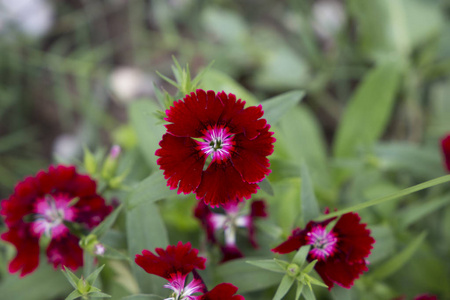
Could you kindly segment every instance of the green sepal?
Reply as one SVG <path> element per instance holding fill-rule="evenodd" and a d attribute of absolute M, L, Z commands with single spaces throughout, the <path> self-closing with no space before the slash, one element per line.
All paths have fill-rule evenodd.
<path fill-rule="evenodd" d="M 303 288 L 303 293 L 302 293 L 304 298 L 307 300 L 314 300 L 316 299 L 314 294 L 312 290 L 312 288 L 309 284 L 308 288 L 304 289 Z"/>
<path fill-rule="evenodd" d="M 62 270 L 61 270 L 66 278 L 67 278 L 69 282 L 75 290 L 76 288 L 77 290 L 77 284 L 78 280 L 79 280 L 77 276 L 67 268 L 64 265 Z"/>
<path fill-rule="evenodd" d="M 315 260 L 311 262 L 302 270 L 303 273 L 307 273 L 311 272 L 318 260 Z"/>
<path fill-rule="evenodd" d="M 292 261 L 292 263 L 294 263 L 301 267 L 304 263 L 305 262 L 309 252 L 310 248 L 310 246 L 304 246 L 300 248 L 295 255 Z"/>
<path fill-rule="evenodd" d="M 88 174 L 93 175 L 97 172 L 97 165 L 98 165 L 94 155 L 93 154 L 87 147 L 83 147 L 84 151 L 84 167 L 86 170 Z"/>
<path fill-rule="evenodd" d="M 100 273 L 103 269 L 105 265 L 102 265 L 93 272 L 86 278 L 86 282 L 90 285 L 93 285 L 97 279 Z"/>
<path fill-rule="evenodd" d="M 75 290 L 69 294 L 65 299 L 66 300 L 73 300 L 83 296 L 84 295 L 80 294 L 77 290 Z"/>

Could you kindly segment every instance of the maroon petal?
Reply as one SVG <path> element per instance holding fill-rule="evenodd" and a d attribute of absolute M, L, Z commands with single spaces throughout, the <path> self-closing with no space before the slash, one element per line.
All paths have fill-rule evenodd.
<path fill-rule="evenodd" d="M 160 156 L 157 162 L 161 169 L 164 170 L 164 177 L 168 179 L 167 184 L 172 190 L 178 187 L 178 193 L 182 193 L 187 194 L 195 190 L 199 186 L 206 157 L 196 150 L 197 144 L 193 139 L 184 137 L 176 137 L 170 134 L 164 134 L 160 144 L 161 148 L 156 151 L 155 155 Z"/>
<path fill-rule="evenodd" d="M 215 244 L 217 241 L 214 234 L 216 228 L 215 228 L 214 224 L 211 219 L 213 214 L 210 210 L 209 206 L 207 205 L 202 201 L 198 201 L 198 203 L 195 209 L 194 214 L 195 217 L 200 220 L 201 223 L 206 232 L 208 240 L 212 243 Z"/>
<path fill-rule="evenodd" d="M 448 172 L 450 172 L 450 134 L 441 140 L 441 145 L 444 159 L 444 163 L 446 167 Z"/>
<path fill-rule="evenodd" d="M 266 204 L 264 200 L 256 200 L 252 202 L 250 211 L 248 228 L 249 235 L 249 239 L 253 247 L 257 249 L 258 245 L 255 238 L 255 225 L 254 223 L 256 218 L 263 218 L 267 217 L 266 206 Z"/>
<path fill-rule="evenodd" d="M 1 235 L 1 239 L 2 239 L 13 244 L 17 250 L 15 258 L 10 262 L 8 271 L 11 273 L 14 273 L 20 270 L 20 278 L 34 271 L 38 267 L 39 261 L 39 242 L 38 238 L 30 234 L 29 225 L 25 225 L 17 228 L 12 228 L 7 232 L 6 232 Z"/>
<path fill-rule="evenodd" d="M 363 272 L 368 270 L 364 260 L 358 262 L 350 263 L 333 257 L 328 259 L 325 261 L 318 261 L 315 266 L 315 269 L 321 277 L 326 285 L 327 285 L 329 290 L 336 284 L 337 284 L 345 288 L 350 288 L 353 284 L 354 280 L 358 278 Z"/>
<path fill-rule="evenodd" d="M 429 294 L 422 294 L 417 296 L 413 299 L 416 300 L 438 300 L 437 296 Z"/>
<path fill-rule="evenodd" d="M 225 107 L 220 100 L 215 95 L 214 91 L 210 91 L 206 92 L 202 90 L 198 89 L 195 93 L 193 92 L 182 100 L 175 101 L 170 109 L 166 110 L 167 117 L 164 120 L 173 123 L 165 125 L 168 133 L 180 137 L 193 137 L 198 138 L 202 136 L 202 130 L 206 129 L 207 125 L 211 125 L 216 124 Z"/>
<path fill-rule="evenodd" d="M 242 176 L 244 180 L 250 183 L 256 183 L 262 181 L 266 175 L 271 174 L 269 169 L 270 164 L 267 156 L 273 153 L 275 138 L 272 137 L 273 132 L 269 132 L 270 125 L 267 125 L 258 137 L 253 140 L 247 139 L 243 134 L 239 134 L 234 137 L 235 145 L 235 149 L 231 159 L 236 169 Z"/>
<path fill-rule="evenodd" d="M 212 162 L 207 169 L 207 170 L 203 172 L 201 182 L 196 191 L 197 199 L 203 199 L 203 201 L 213 207 L 226 204 L 230 202 L 238 202 L 250 198 L 252 194 L 256 193 L 259 188 L 256 184 L 248 183 L 242 180 L 241 176 L 231 164 L 230 162 L 226 162 L 222 163 Z"/>
<path fill-rule="evenodd" d="M 239 289 L 235 286 L 229 283 L 221 283 L 215 287 L 210 291 L 200 296 L 199 300 L 245 300 L 244 296 L 239 295 L 235 295 L 235 294 L 238 290 Z"/>
<path fill-rule="evenodd" d="M 302 230 L 299 228 L 297 228 L 292 231 L 292 235 L 288 237 L 288 239 L 287 240 L 271 250 L 273 252 L 281 254 L 286 254 L 297 250 L 301 247 L 305 245 L 306 245 L 306 240 L 305 240 L 307 232 L 306 230 Z"/>
<path fill-rule="evenodd" d="M 244 256 L 240 250 L 234 245 L 229 245 L 227 246 L 222 246 L 221 249 L 223 256 L 221 262 L 222 263 L 235 259 L 244 257 Z"/>
<path fill-rule="evenodd" d="M 165 250 L 161 248 L 155 248 L 156 255 L 147 250 L 143 250 L 141 255 L 136 254 L 135 262 L 147 272 L 164 278 L 170 281 L 172 277 L 171 275 L 179 273 L 184 276 L 188 274 L 195 269 L 204 269 L 206 259 L 198 256 L 198 249 L 191 249 L 191 245 L 188 241 L 184 246 L 180 240 L 176 246 L 172 245 L 167 246 Z"/>
<path fill-rule="evenodd" d="M 69 268 L 73 270 L 77 269 L 83 265 L 83 251 L 79 245 L 79 239 L 75 236 L 69 233 L 66 237 L 59 239 L 53 239 L 50 243 L 48 247 L 46 252 L 49 263 L 52 263 L 55 269 L 64 266 Z"/>
<path fill-rule="evenodd" d="M 228 95 L 224 92 L 219 92 L 217 96 L 223 102 L 225 107 L 220 119 L 220 123 L 227 124 L 233 134 L 245 133 L 244 134 L 247 138 L 251 140 L 255 138 L 259 135 L 261 130 L 265 127 L 267 123 L 265 119 L 260 119 L 263 115 L 262 105 L 244 108 L 246 102 L 240 99 L 236 100 L 236 96 L 230 93 Z"/>
<path fill-rule="evenodd" d="M 348 213 L 343 215 L 337 222 L 332 231 L 337 234 L 338 242 L 338 248 L 341 253 L 345 253 L 346 260 L 349 262 L 358 261 L 362 260 L 369 256 L 373 247 L 372 244 L 376 242 L 370 235 L 370 230 L 366 228 L 366 224 L 360 223 L 360 216 L 356 213 Z"/>

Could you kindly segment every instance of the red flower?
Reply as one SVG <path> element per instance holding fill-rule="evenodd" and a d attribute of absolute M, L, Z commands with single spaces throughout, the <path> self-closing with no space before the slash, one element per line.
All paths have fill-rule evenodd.
<path fill-rule="evenodd" d="M 208 292 L 206 287 L 201 278 L 195 270 L 205 268 L 206 259 L 198 256 L 198 249 L 191 249 L 191 245 L 188 241 L 184 246 L 181 241 L 175 246 L 169 245 L 165 250 L 161 248 L 156 248 L 155 251 L 159 256 L 154 255 L 153 253 L 147 250 L 143 250 L 142 255 L 136 255 L 135 262 L 147 272 L 165 278 L 170 282 L 163 286 L 174 291 L 172 297 L 167 299 L 192 300 L 245 300 L 242 296 L 237 295 L 233 296 L 236 292 L 237 288 L 231 284 L 227 283 L 220 284 L 212 290 Z M 185 284 L 187 276 L 193 271 L 193 279 L 189 284 Z M 199 295 L 192 295 L 196 293 L 203 293 Z"/>
<path fill-rule="evenodd" d="M 450 134 L 441 140 L 441 144 L 444 158 L 444 161 L 447 169 L 450 173 Z"/>
<path fill-rule="evenodd" d="M 192 271 L 195 269 L 204 269 L 206 259 L 202 257 L 198 257 L 198 249 L 191 249 L 191 245 L 188 241 L 184 246 L 180 240 L 176 246 L 170 245 L 165 249 L 160 248 L 156 248 L 155 251 L 159 256 L 154 255 L 153 253 L 147 250 L 143 250 L 141 255 L 136 255 L 135 262 L 147 272 L 164 278 L 170 281 L 175 275 L 179 274 L 185 277 Z"/>
<path fill-rule="evenodd" d="M 77 174 L 74 166 L 51 166 L 48 171 L 41 171 L 34 177 L 28 177 L 16 185 L 14 192 L 9 198 L 2 200 L 0 214 L 5 216 L 5 222 L 9 230 L 1 235 L 2 239 L 13 244 L 17 250 L 16 257 L 9 263 L 9 273 L 20 271 L 20 276 L 24 276 L 34 271 L 39 263 L 39 238 L 43 235 L 50 237 L 51 241 L 46 251 L 48 260 L 56 268 L 64 265 L 74 270 L 83 265 L 82 250 L 78 244 L 79 238 L 71 233 L 64 223 L 66 221 L 79 224 L 86 229 L 91 229 L 99 224 L 111 211 L 112 207 L 105 205 L 104 199 L 96 193 L 96 183 L 89 176 Z"/>
<path fill-rule="evenodd" d="M 305 229 L 296 228 L 288 239 L 271 251 L 283 254 L 297 250 L 301 247 L 307 245 L 312 246 L 308 256 L 308 261 L 318 260 L 315 266 L 316 270 L 330 290 L 335 283 L 345 288 L 349 288 L 353 285 L 353 281 L 359 277 L 359 275 L 368 270 L 366 259 L 371 252 L 372 245 L 375 241 L 370 235 L 370 230 L 366 229 L 366 224 L 360 223 L 360 218 L 358 214 L 354 213 L 343 214 L 329 233 L 325 227 L 336 218 L 331 218 L 321 222 L 310 221 L 307 225 Z"/>
<path fill-rule="evenodd" d="M 236 245 L 236 232 L 238 227 L 248 228 L 249 240 L 253 247 L 257 248 L 258 246 L 255 239 L 255 228 L 254 223 L 255 219 L 267 217 L 266 208 L 266 203 L 262 200 L 256 200 L 251 203 L 250 214 L 242 214 L 241 207 L 237 202 L 230 203 L 224 206 L 225 214 L 216 213 L 211 211 L 210 208 L 201 201 L 199 201 L 194 213 L 196 218 L 200 220 L 206 232 L 208 240 L 213 244 L 219 245 L 222 251 L 223 257 L 221 262 L 225 262 L 237 258 L 243 257 L 242 253 Z M 224 233 L 224 240 L 225 244 L 223 245 L 216 239 L 215 232 L 222 230 Z"/>
<path fill-rule="evenodd" d="M 237 100 L 235 95 L 221 92 L 216 95 L 213 91 L 206 92 L 200 89 L 186 96 L 183 100 L 175 101 L 172 107 L 166 111 L 167 116 L 165 120 L 171 123 L 166 125 L 167 131 L 159 144 L 161 148 L 157 150 L 155 154 L 160 157 L 157 162 L 164 173 L 168 186 L 172 189 L 178 188 L 178 193 L 187 194 L 194 191 L 197 198 L 214 207 L 232 202 L 238 202 L 247 199 L 259 189 L 257 183 L 263 180 L 265 176 L 271 172 L 268 168 L 270 164 L 267 156 L 272 154 L 275 140 L 272 136 L 274 132 L 269 132 L 270 127 L 262 117 L 263 113 L 262 106 L 244 108 L 245 101 Z"/>
<path fill-rule="evenodd" d="M 210 291 L 200 296 L 199 300 L 244 300 L 244 297 L 240 295 L 233 295 L 237 292 L 238 288 L 233 285 L 229 283 L 221 283 L 215 287 Z"/>
<path fill-rule="evenodd" d="M 422 295 L 418 295 L 413 299 L 416 300 L 438 300 L 437 296 L 429 294 L 420 294 Z M 401 296 L 394 299 L 392 300 L 405 300 L 406 298 L 406 296 Z"/>

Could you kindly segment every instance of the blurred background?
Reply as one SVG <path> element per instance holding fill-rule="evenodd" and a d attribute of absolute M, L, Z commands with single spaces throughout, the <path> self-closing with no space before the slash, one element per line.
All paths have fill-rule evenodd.
<path fill-rule="evenodd" d="M 150 163 L 139 166 L 131 176 L 140 179 L 156 168 L 153 155 L 156 144 L 147 145 L 139 138 L 146 130 L 141 116 L 139 100 L 154 101 L 160 88 L 174 94 L 178 90 L 158 76 L 156 71 L 172 79 L 173 56 L 184 66 L 188 63 L 193 76 L 209 66 L 203 78 L 201 88 L 230 92 L 253 103 L 299 88 L 306 92 L 301 112 L 293 116 L 303 116 L 312 127 L 307 129 L 323 138 L 326 155 L 330 156 L 338 127 L 350 100 L 359 97 L 355 92 L 369 73 L 376 77 L 365 89 L 364 96 L 370 96 L 361 110 L 370 109 L 380 98 L 392 98 L 392 107 L 380 113 L 383 141 L 403 141 L 403 146 L 388 145 L 377 152 L 384 159 L 377 162 L 389 174 L 393 170 L 400 173 L 388 178 L 403 187 L 443 175 L 438 140 L 450 131 L 450 0 L 284 0 L 280 1 L 258 0 L 237 1 L 207 0 L 0 0 L 0 199 L 7 198 L 19 180 L 55 162 L 77 163 L 82 160 L 84 147 L 107 150 L 114 144 L 119 144 L 125 152 L 134 152 L 140 142 L 140 157 Z M 355 176 L 346 195 L 338 190 L 343 181 L 336 179 L 334 190 L 321 182 L 325 176 L 314 168 L 314 147 L 310 146 L 314 181 L 319 186 L 319 199 L 329 206 L 340 196 L 343 203 L 352 203 L 398 190 L 396 186 L 384 183 L 370 190 L 369 184 L 351 160 L 332 162 L 351 169 Z M 377 232 L 391 248 L 379 248 L 373 261 L 387 259 L 394 251 L 394 235 L 386 225 Z M 441 270 L 444 277 L 450 274 L 449 266 L 442 266 L 437 258 L 427 256 L 428 274 L 437 274 L 433 268 Z M 415 279 L 428 288 L 450 296 L 450 290 L 417 274 Z M 372 212 L 372 223 L 385 223 L 392 220 L 390 208 Z M 377 65 L 394 65 L 392 81 L 372 73 Z M 180 206 L 178 215 L 169 214 L 184 226 L 199 226 L 192 220 L 179 221 L 186 209 Z M 432 236 L 440 242 L 440 227 L 431 220 Z M 397 280 L 402 292 L 408 290 L 408 281 Z M 286 122 L 280 126 L 286 133 L 292 127 Z M 449 252 L 441 245 L 441 255 Z M 284 155 L 295 157 L 288 149 Z M 374 162 L 364 155 L 365 163 Z M 279 180 L 274 170 L 272 180 Z M 283 228 L 289 233 L 291 223 Z M 302 141 L 300 149 L 309 143 Z M 357 151 L 353 158 L 360 159 Z M 277 168 L 276 157 L 272 165 Z M 450 245 L 450 236 L 445 244 Z"/>
<path fill-rule="evenodd" d="M 80 157 L 82 146 L 111 145 L 120 134 L 116 129 L 127 121 L 127 106 L 135 99 L 154 96 L 154 85 L 173 91 L 172 87 L 161 80 L 154 71 L 171 76 L 172 55 L 183 65 L 189 63 L 192 74 L 214 62 L 203 86 L 213 89 L 232 80 L 261 99 L 294 89 L 304 89 L 307 93 L 306 104 L 319 120 L 327 140 L 331 141 L 342 112 L 359 81 L 372 66 L 382 60 L 401 61 L 405 67 L 388 136 L 418 142 L 425 138 L 424 121 L 433 136 L 443 135 L 441 122 L 450 123 L 445 110 L 450 62 L 449 0 L 392 0 L 369 1 L 348 0 L 280 1 L 250 0 L 246 1 L 156 0 L 0 0 L 0 194 L 2 198 L 8 195 L 17 180 L 49 164 L 55 156 L 63 160 Z"/>

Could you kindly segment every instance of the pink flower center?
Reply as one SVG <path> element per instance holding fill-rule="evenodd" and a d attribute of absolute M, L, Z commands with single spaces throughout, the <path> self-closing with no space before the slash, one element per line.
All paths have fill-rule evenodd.
<path fill-rule="evenodd" d="M 333 232 L 327 232 L 325 228 L 321 226 L 318 226 L 313 228 L 309 233 L 308 231 L 306 239 L 308 245 L 312 245 L 312 249 L 310 251 L 310 255 L 315 259 L 324 260 L 328 257 L 333 255 L 336 251 L 336 245 L 338 240 L 336 236 Z"/>
<path fill-rule="evenodd" d="M 46 195 L 43 197 L 36 200 L 34 211 L 36 215 L 35 219 L 32 224 L 32 229 L 37 236 L 41 236 L 43 234 L 52 238 L 55 238 L 67 232 L 68 228 L 63 223 L 64 220 L 73 221 L 75 217 L 74 208 L 69 206 L 69 202 L 72 200 L 69 196 L 62 194 L 57 195 Z"/>
<path fill-rule="evenodd" d="M 193 300 L 198 299 L 198 296 L 194 296 L 193 293 L 198 293 L 203 291 L 204 287 L 203 281 L 197 278 L 193 278 L 189 284 L 185 286 L 185 283 L 187 275 L 183 275 L 179 273 L 175 274 L 171 274 L 172 278 L 170 279 L 168 284 L 164 285 L 164 287 L 173 290 L 172 297 L 164 299 L 167 300 Z"/>
<path fill-rule="evenodd" d="M 214 127 L 208 126 L 206 130 L 202 133 L 204 134 L 203 138 L 204 142 L 199 142 L 199 149 L 208 156 L 211 155 L 213 161 L 222 161 L 227 159 L 230 157 L 230 153 L 234 147 L 233 135 L 229 131 L 227 127 L 214 125 Z"/>

